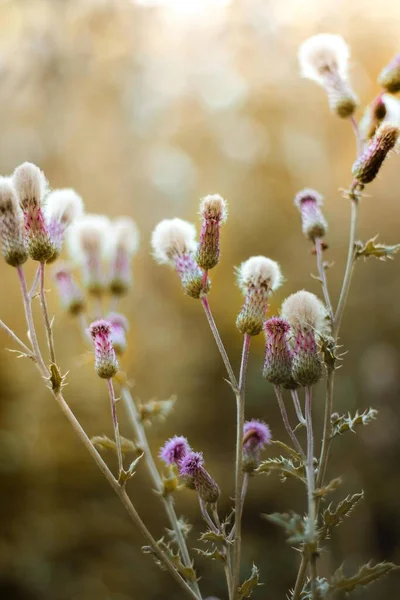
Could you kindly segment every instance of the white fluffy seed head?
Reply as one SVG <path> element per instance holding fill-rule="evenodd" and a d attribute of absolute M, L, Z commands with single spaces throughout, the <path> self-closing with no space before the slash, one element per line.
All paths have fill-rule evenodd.
<path fill-rule="evenodd" d="M 48 184 L 44 174 L 37 166 L 29 162 L 25 162 L 16 168 L 12 176 L 13 183 L 19 199 L 20 204 L 23 208 L 32 203 L 39 204 L 41 203 L 48 190 Z"/>
<path fill-rule="evenodd" d="M 193 224 L 178 218 L 162 220 L 155 228 L 152 234 L 151 243 L 153 251 L 153 255 L 157 262 L 174 266 L 174 258 L 177 256 L 190 253 L 194 253 L 197 247 L 196 238 L 196 230 Z"/>
<path fill-rule="evenodd" d="M 281 316 L 289 322 L 294 329 L 311 329 L 317 333 L 323 334 L 328 332 L 329 328 L 328 319 L 328 314 L 325 306 L 317 296 L 305 290 L 301 290 L 289 296 L 283 303 L 281 309 Z"/>
<path fill-rule="evenodd" d="M 44 211 L 48 221 L 58 221 L 62 223 L 66 226 L 70 225 L 74 221 L 82 216 L 84 212 L 84 206 L 82 198 L 74 190 L 69 188 L 57 189 L 50 192 L 46 198 Z"/>
<path fill-rule="evenodd" d="M 22 214 L 21 211 L 13 184 L 12 179 L 8 177 L 0 177 L 0 208 L 2 213 L 13 212 L 13 213 Z"/>
<path fill-rule="evenodd" d="M 269 291 L 274 291 L 282 284 L 283 278 L 280 267 L 278 263 L 264 256 L 253 256 L 241 264 L 237 271 L 237 278 L 239 286 L 245 296 L 252 289 L 266 289 Z"/>
<path fill-rule="evenodd" d="M 348 63 L 350 55 L 350 51 L 348 46 L 342 37 L 338 35 L 325 33 L 316 35 L 309 38 L 302 43 L 299 49 L 298 56 L 302 76 L 315 81 L 320 84 L 324 84 L 327 76 L 332 75 L 338 76 L 342 79 L 346 81 L 348 73 Z"/>
<path fill-rule="evenodd" d="M 84 214 L 82 217 L 74 221 L 68 229 L 66 238 L 68 250 L 71 260 L 78 264 L 84 264 L 90 254 L 95 254 L 100 261 L 106 254 L 110 236 L 111 226 L 109 219 L 103 215 L 91 214 Z"/>
<path fill-rule="evenodd" d="M 323 206 L 323 197 L 320 193 L 313 189 L 309 188 L 305 188 L 297 193 L 294 199 L 294 203 L 301 211 L 301 206 L 303 202 L 308 201 L 313 201 L 318 206 Z"/>
<path fill-rule="evenodd" d="M 227 202 L 218 194 L 214 194 L 205 196 L 201 199 L 200 204 L 199 214 L 205 219 L 215 219 L 222 223 L 226 221 L 228 215 L 228 211 Z"/>
<path fill-rule="evenodd" d="M 122 249 L 130 255 L 134 255 L 138 250 L 139 246 L 140 237 L 138 228 L 134 220 L 129 217 L 120 217 L 111 222 L 112 230 L 112 234 L 111 243 L 114 249 Z"/>

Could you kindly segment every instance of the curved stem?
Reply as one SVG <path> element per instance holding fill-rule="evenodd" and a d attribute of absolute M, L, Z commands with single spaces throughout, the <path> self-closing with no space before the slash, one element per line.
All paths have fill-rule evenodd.
<path fill-rule="evenodd" d="M 37 287 L 39 283 L 40 277 L 40 266 L 39 266 L 36 272 L 35 277 L 30 290 L 29 293 L 29 299 L 32 300 L 36 292 Z"/>
<path fill-rule="evenodd" d="M 282 394 L 282 389 L 278 386 L 274 386 L 274 388 L 278 403 L 281 413 L 284 425 L 288 434 L 290 437 L 294 445 L 296 450 L 304 460 L 306 459 L 305 454 L 290 424 Z"/>
<path fill-rule="evenodd" d="M 291 390 L 291 393 L 297 417 L 300 423 L 304 425 L 306 424 L 306 421 L 304 416 L 302 410 L 297 390 L 295 389 L 296 390 Z"/>
<path fill-rule="evenodd" d="M 39 270 L 40 268 L 40 298 L 41 304 L 45 325 L 46 334 L 50 355 L 51 363 L 55 364 L 56 360 L 52 328 L 48 313 L 47 304 L 45 294 L 44 284 L 45 274 L 45 263 L 40 263 Z"/>
<path fill-rule="evenodd" d="M 201 302 L 207 318 L 209 324 L 224 363 L 226 368 L 231 385 L 235 392 L 235 393 L 239 390 L 237 381 L 235 376 L 229 359 L 222 341 L 217 327 L 212 314 L 211 309 L 206 296 L 201 298 Z"/>
<path fill-rule="evenodd" d="M 121 442 L 118 419 L 117 415 L 116 406 L 116 401 L 114 389 L 112 379 L 107 379 L 107 383 L 109 394 L 111 409 L 112 421 L 114 430 L 114 434 L 116 445 L 118 461 L 118 473 L 120 477 L 123 472 L 123 460 Z"/>
<path fill-rule="evenodd" d="M 244 334 L 242 356 L 239 380 L 239 394 L 237 394 L 237 425 L 236 448 L 235 498 L 235 526 L 234 549 L 233 582 L 234 580 L 233 591 L 233 600 L 237 600 L 240 581 L 241 534 L 242 502 L 242 491 L 244 475 L 243 470 L 243 434 L 244 422 L 245 400 L 245 385 L 249 354 L 251 337 L 248 333 Z"/>
<path fill-rule="evenodd" d="M 326 272 L 323 261 L 323 243 L 321 238 L 316 238 L 315 243 L 317 262 L 318 271 L 322 286 L 322 289 L 326 306 L 328 310 L 329 316 L 332 323 L 333 320 L 333 311 L 329 293 L 327 281 Z"/>

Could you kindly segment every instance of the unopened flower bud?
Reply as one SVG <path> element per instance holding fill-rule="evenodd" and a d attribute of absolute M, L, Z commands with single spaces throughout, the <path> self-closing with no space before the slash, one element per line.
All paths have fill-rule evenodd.
<path fill-rule="evenodd" d="M 381 72 L 378 78 L 378 83 L 386 90 L 391 93 L 396 93 L 400 91 L 400 54 L 397 54 L 394 58 Z"/>
<path fill-rule="evenodd" d="M 278 288 L 282 282 L 282 276 L 279 264 L 270 259 L 263 256 L 254 256 L 241 264 L 237 271 L 237 276 L 238 284 L 245 298 L 244 304 L 236 320 L 236 325 L 241 334 L 258 335 L 262 330 L 263 324 L 268 306 L 268 298 L 270 293 Z"/>
<path fill-rule="evenodd" d="M 64 310 L 73 315 L 77 315 L 85 310 L 85 300 L 83 292 L 74 279 L 71 268 L 67 263 L 62 263 L 55 268 L 53 272 L 53 276 L 56 283 L 61 304 Z"/>
<path fill-rule="evenodd" d="M 29 254 L 32 259 L 42 262 L 45 262 L 51 258 L 56 251 L 56 247 L 51 237 L 46 221 L 43 210 L 43 202 L 47 189 L 47 182 L 43 173 L 36 165 L 26 162 L 16 168 L 12 178 L 23 213 L 24 217 L 24 222 Z"/>
<path fill-rule="evenodd" d="M 293 351 L 289 343 L 290 324 L 285 319 L 278 317 L 273 317 L 264 322 L 264 328 L 266 340 L 264 365 L 263 370 L 263 375 L 268 381 L 274 385 L 281 386 L 286 389 L 295 389 L 299 386 L 292 376 Z"/>
<path fill-rule="evenodd" d="M 134 221 L 128 217 L 120 217 L 112 222 L 109 255 L 110 253 L 110 266 L 111 270 L 109 286 L 111 293 L 118 296 L 126 294 L 132 284 L 131 264 L 132 258 L 139 248 L 139 231 Z"/>
<path fill-rule="evenodd" d="M 377 175 L 388 153 L 394 148 L 400 133 L 399 127 L 390 123 L 383 123 L 376 132 L 374 137 L 366 149 L 356 161 L 353 165 L 352 170 L 352 174 L 359 184 L 364 185 L 371 182 Z"/>
<path fill-rule="evenodd" d="M 193 225 L 180 219 L 176 218 L 161 221 L 156 227 L 153 232 L 151 241 L 153 250 L 153 255 L 157 262 L 161 264 L 167 264 L 175 268 L 180 278 L 184 290 L 187 295 L 197 299 L 208 292 L 210 284 L 208 279 L 204 282 L 203 273 L 194 258 L 197 246 L 196 239 L 196 232 Z"/>
<path fill-rule="evenodd" d="M 204 461 L 202 453 L 201 453 L 191 451 L 186 454 L 179 464 L 179 473 L 185 483 L 190 487 L 194 486 L 200 498 L 206 503 L 215 504 L 218 500 L 220 494 L 220 490 L 218 485 L 204 467 Z"/>
<path fill-rule="evenodd" d="M 317 191 L 310 189 L 304 189 L 296 195 L 294 202 L 301 214 L 302 222 L 302 229 L 304 234 L 310 241 L 315 242 L 315 239 L 325 237 L 327 230 L 327 223 L 320 208 L 323 203 L 323 198 Z"/>
<path fill-rule="evenodd" d="M 89 331 L 93 341 L 95 357 L 95 369 L 98 376 L 105 379 L 111 379 L 118 371 L 119 367 L 114 348 L 113 347 L 111 339 L 111 324 L 105 320 L 100 320 L 93 322 L 90 326 Z"/>
<path fill-rule="evenodd" d="M 312 386 L 321 379 L 323 370 L 322 363 L 316 340 L 316 335 L 324 335 L 329 331 L 328 316 L 327 310 L 324 305 L 315 295 L 304 290 L 301 290 L 287 298 L 282 305 L 281 313 L 283 318 L 289 322 L 294 334 L 292 372 L 293 378 L 302 386 Z"/>
<path fill-rule="evenodd" d="M 107 315 L 106 319 L 111 325 L 111 340 L 115 351 L 117 355 L 121 355 L 126 351 L 127 347 L 126 333 L 128 332 L 129 328 L 129 323 L 126 317 L 122 314 L 113 312 Z"/>
<path fill-rule="evenodd" d="M 330 34 L 318 34 L 307 39 L 300 47 L 298 56 L 302 75 L 318 83 L 327 91 L 329 103 L 331 110 L 341 117 L 346 118 L 352 115 L 357 106 L 357 99 L 348 82 L 348 64 L 350 53 L 348 46 L 341 36 Z"/>
<path fill-rule="evenodd" d="M 0 234 L 2 246 L 2 253 L 5 260 L 11 266 L 18 267 L 25 263 L 28 257 L 28 253 L 24 237 L 23 222 L 23 216 L 11 180 L 7 178 L 0 178 Z"/>
<path fill-rule="evenodd" d="M 81 267 L 83 283 L 87 290 L 92 294 L 98 296 L 105 292 L 106 284 L 106 279 L 104 271 L 103 263 L 108 245 L 108 237 L 110 234 L 110 221 L 104 215 L 86 214 L 74 221 L 68 229 L 66 237 L 69 255 L 72 261 Z"/>
<path fill-rule="evenodd" d="M 189 444 L 187 439 L 183 436 L 174 436 L 168 440 L 160 450 L 159 454 L 160 458 L 164 461 L 166 465 L 172 465 L 179 466 L 184 457 L 190 452 L 191 452 L 191 448 Z"/>
<path fill-rule="evenodd" d="M 227 215 L 227 205 L 225 200 L 218 194 L 204 196 L 200 204 L 200 215 L 202 219 L 202 223 L 200 235 L 200 240 L 197 248 L 196 257 L 197 264 L 203 269 L 207 271 L 213 268 L 218 264 L 220 255 L 220 227 L 226 221 Z"/>
<path fill-rule="evenodd" d="M 54 261 L 59 255 L 62 249 L 65 233 L 71 223 L 82 216 L 84 211 L 83 199 L 72 189 L 58 189 L 49 193 L 45 200 L 44 213 L 46 220 L 49 233 L 55 248 L 55 252 L 48 262 Z"/>
<path fill-rule="evenodd" d="M 271 443 L 271 432 L 269 426 L 265 423 L 261 421 L 253 419 L 253 420 L 245 422 L 243 432 L 243 470 L 246 472 L 252 472 L 258 467 L 260 459 L 260 453 L 265 447 L 267 445 Z"/>

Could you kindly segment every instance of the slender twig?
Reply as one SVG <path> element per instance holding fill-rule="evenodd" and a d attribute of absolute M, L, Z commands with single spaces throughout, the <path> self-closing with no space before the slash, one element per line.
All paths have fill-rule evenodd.
<path fill-rule="evenodd" d="M 144 453 L 145 463 L 156 490 L 160 497 L 165 509 L 182 555 L 182 559 L 185 565 L 189 567 L 192 563 L 187 545 L 173 505 L 173 499 L 170 494 L 165 497 L 164 493 L 162 480 L 152 455 L 145 430 L 140 418 L 136 405 L 129 388 L 123 386 L 121 389 L 121 395 L 129 421 L 141 448 Z M 202 598 L 201 593 L 197 582 L 190 582 L 200 600 Z"/>
<path fill-rule="evenodd" d="M 297 390 L 295 389 L 296 390 L 291 390 L 291 393 L 297 417 L 299 421 L 302 425 L 306 425 L 306 421 L 304 416 L 302 410 Z"/>
<path fill-rule="evenodd" d="M 219 531 L 217 527 L 213 522 L 209 514 L 206 506 L 203 500 L 202 500 L 199 495 L 199 502 L 200 508 L 203 518 L 209 527 L 211 531 L 215 532 L 213 533 L 218 533 Z"/>
<path fill-rule="evenodd" d="M 326 272 L 323 260 L 323 243 L 321 238 L 316 238 L 315 243 L 317 262 L 319 277 L 321 281 L 322 289 L 326 306 L 328 311 L 331 322 L 333 321 L 333 311 L 329 293 L 327 281 Z"/>
<path fill-rule="evenodd" d="M 0 327 L 4 329 L 4 330 L 16 343 L 20 345 L 26 355 L 32 358 L 35 358 L 32 353 L 31 351 L 17 335 L 1 320 L 0 321 Z"/>
<path fill-rule="evenodd" d="M 297 452 L 299 453 L 303 460 L 305 460 L 305 454 L 290 424 L 287 413 L 282 393 L 282 389 L 278 386 L 274 386 L 274 388 L 278 403 L 281 413 L 283 422 L 287 432 L 291 439 L 294 445 Z"/>
<path fill-rule="evenodd" d="M 40 263 L 39 270 L 40 268 L 40 298 L 43 316 L 44 318 L 46 334 L 50 355 L 51 363 L 55 364 L 56 360 L 54 344 L 52 326 L 49 318 L 44 286 L 45 280 L 45 263 Z"/>
<path fill-rule="evenodd" d="M 208 297 L 204 296 L 201 298 L 201 302 L 206 315 L 209 324 L 222 358 L 232 387 L 237 394 L 239 388 L 234 372 L 222 341 L 217 327 L 213 317 L 209 303 L 207 298 Z"/>
<path fill-rule="evenodd" d="M 356 140 L 356 145 L 357 155 L 358 157 L 361 153 L 363 149 L 363 142 L 358 124 L 354 116 L 350 117 L 350 119 L 354 132 Z"/>
<path fill-rule="evenodd" d="M 35 277 L 32 284 L 31 288 L 29 292 L 29 299 L 32 300 L 36 292 L 37 287 L 39 283 L 40 277 L 40 266 L 39 266 L 36 272 Z"/>
<path fill-rule="evenodd" d="M 303 550 L 302 557 L 294 589 L 293 594 L 291 600 L 300 600 L 300 596 L 303 589 L 304 583 L 306 576 L 308 564 L 308 559 L 306 555 Z"/>
<path fill-rule="evenodd" d="M 327 376 L 326 389 L 326 399 L 324 421 L 324 426 L 321 451 L 319 462 L 317 478 L 317 487 L 321 487 L 324 481 L 328 458 L 331 438 L 330 436 L 331 432 L 331 417 L 333 409 L 334 374 L 334 370 L 329 370 Z"/>
<path fill-rule="evenodd" d="M 120 478 L 123 471 L 123 458 L 122 453 L 121 438 L 119 429 L 119 425 L 116 407 L 116 401 L 114 389 L 112 380 L 111 378 L 107 380 L 111 409 L 112 421 L 114 430 L 114 434 L 117 452 L 118 462 L 118 472 Z"/>
<path fill-rule="evenodd" d="M 309 542 L 310 552 L 310 565 L 311 563 L 310 574 L 312 600 L 316 600 L 316 576 L 317 578 L 315 545 L 316 535 L 316 514 L 315 491 L 314 458 L 314 439 L 312 421 L 312 389 L 306 386 L 305 391 L 306 400 L 305 405 L 307 436 L 307 457 L 306 470 L 308 501 L 308 529 L 307 534 Z"/>
<path fill-rule="evenodd" d="M 237 394 L 237 426 L 236 449 L 235 495 L 235 525 L 234 548 L 233 581 L 234 581 L 233 590 L 233 599 L 236 600 L 238 596 L 240 577 L 241 537 L 242 499 L 242 489 L 244 476 L 243 469 L 243 435 L 244 421 L 245 399 L 245 385 L 249 354 L 251 337 L 248 333 L 244 333 L 242 356 L 239 380 L 239 394 Z"/>

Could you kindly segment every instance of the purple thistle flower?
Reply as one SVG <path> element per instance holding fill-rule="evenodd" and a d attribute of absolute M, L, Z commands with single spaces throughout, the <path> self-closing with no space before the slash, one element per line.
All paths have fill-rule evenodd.
<path fill-rule="evenodd" d="M 352 173 L 356 181 L 362 186 L 374 180 L 378 173 L 385 159 L 389 153 L 394 147 L 399 137 L 400 131 L 399 126 L 388 123 L 383 123 L 378 129 L 370 143 L 358 159 L 354 163 L 352 169 Z"/>
<path fill-rule="evenodd" d="M 91 323 L 89 330 L 91 336 L 94 344 L 95 360 L 95 369 L 100 378 L 111 379 L 118 371 L 119 367 L 118 363 L 111 339 L 111 324 L 105 320 L 99 320 Z"/>
<path fill-rule="evenodd" d="M 243 470 L 247 472 L 251 472 L 255 470 L 259 464 L 260 452 L 264 449 L 266 445 L 271 443 L 271 432 L 269 427 L 265 422 L 253 419 L 252 420 L 245 422 L 243 432 Z"/>
<path fill-rule="evenodd" d="M 204 461 L 202 453 L 191 451 L 185 455 L 179 465 L 179 472 L 186 485 L 191 488 L 195 488 L 199 496 L 203 502 L 213 504 L 217 502 L 220 494 L 220 490 L 218 485 L 204 467 Z"/>
<path fill-rule="evenodd" d="M 53 276 L 57 286 L 58 292 L 62 306 L 66 311 L 73 315 L 76 315 L 82 312 L 85 308 L 85 300 L 83 292 L 77 284 L 69 267 L 66 263 L 61 263 L 53 272 Z"/>
<path fill-rule="evenodd" d="M 263 371 L 263 376 L 272 384 L 284 387 L 286 389 L 294 389 L 299 386 L 293 378 L 292 373 L 293 350 L 291 348 L 288 340 L 288 336 L 290 331 L 290 325 L 285 319 L 277 317 L 272 317 L 264 323 L 264 330 L 266 339 L 264 364 Z"/>
<path fill-rule="evenodd" d="M 322 238 L 326 235 L 327 229 L 327 223 L 320 209 L 323 203 L 323 198 L 317 191 L 310 189 L 304 189 L 296 195 L 294 202 L 301 214 L 302 222 L 302 229 L 304 234 L 310 241 L 315 242 L 315 238 Z"/>
<path fill-rule="evenodd" d="M 106 319 L 111 325 L 111 339 L 114 349 L 117 354 L 122 354 L 126 351 L 127 345 L 126 334 L 129 329 L 129 323 L 125 316 L 119 313 L 109 313 Z"/>
<path fill-rule="evenodd" d="M 174 436 L 168 440 L 160 450 L 159 457 L 168 465 L 179 465 L 184 457 L 190 452 L 191 452 L 191 448 L 189 444 L 187 439 L 183 436 Z"/>
<path fill-rule="evenodd" d="M 309 329 L 298 329 L 295 334 L 292 372 L 294 379 L 302 386 L 311 386 L 318 382 L 322 376 L 323 369 L 318 347 L 316 341 L 314 332 Z"/>

